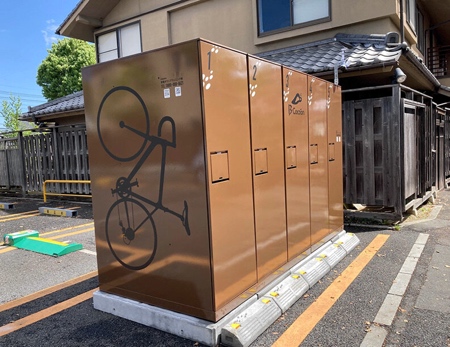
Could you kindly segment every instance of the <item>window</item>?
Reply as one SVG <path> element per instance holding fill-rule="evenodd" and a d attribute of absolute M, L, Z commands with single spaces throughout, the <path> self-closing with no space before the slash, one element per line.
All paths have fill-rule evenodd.
<path fill-rule="evenodd" d="M 409 24 L 414 31 L 416 28 L 416 0 L 406 0 L 406 18 Z"/>
<path fill-rule="evenodd" d="M 422 13 L 417 8 L 417 47 L 423 54 L 425 50 L 425 39 L 424 22 L 424 18 Z"/>
<path fill-rule="evenodd" d="M 293 27 L 297 27 L 315 24 L 319 22 L 329 21 L 331 19 L 330 10 L 330 0 L 258 0 L 259 33 L 261 34 L 273 31 L 287 30 Z"/>
<path fill-rule="evenodd" d="M 113 31 L 103 34 L 97 36 L 97 41 L 98 61 L 99 63 L 123 57 L 142 52 L 141 42 L 140 23 L 135 23 L 117 29 Z"/>

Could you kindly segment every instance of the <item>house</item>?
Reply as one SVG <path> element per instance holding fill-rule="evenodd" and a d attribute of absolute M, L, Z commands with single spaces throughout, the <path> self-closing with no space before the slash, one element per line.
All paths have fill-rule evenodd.
<path fill-rule="evenodd" d="M 27 112 L 23 113 L 21 117 L 22 120 L 35 123 L 42 126 L 50 124 L 62 126 L 67 125 L 84 124 L 85 121 L 84 116 L 84 99 L 83 92 L 80 91 L 48 102 L 34 107 L 29 107 Z"/>
<path fill-rule="evenodd" d="M 224 2 L 211 0 L 205 1 L 138 1 L 126 0 L 102 1 L 85 0 L 80 2 L 58 29 L 58 34 L 97 43 L 97 59 L 100 62 L 200 37 L 253 54 L 257 54 L 284 49 L 288 51 L 294 47 L 335 38 L 340 33 L 351 35 L 355 41 L 361 33 L 361 44 L 370 45 L 363 35 L 394 33 L 387 37 L 386 45 L 391 49 L 406 42 L 405 56 L 410 62 L 400 63 L 410 77 L 405 84 L 411 88 L 436 91 L 441 86 L 450 86 L 450 78 L 447 69 L 447 56 L 449 51 L 450 37 L 448 17 L 450 13 L 450 5 L 437 0 L 384 0 L 380 1 L 328 0 L 313 1 L 303 0 L 261 0 L 247 1 L 231 0 Z M 342 74 L 347 78 L 358 75 L 377 75 L 381 72 L 388 73 L 392 64 L 383 65 L 383 61 L 366 62 L 363 58 L 360 69 L 341 67 Z M 423 63 L 423 68 L 414 62 L 412 53 L 419 63 Z M 424 76 L 420 76 L 413 68 L 420 69 Z M 436 80 L 427 75 L 426 69 L 433 74 Z M 317 71 L 304 68 L 308 73 Z"/>
<path fill-rule="evenodd" d="M 379 214 L 384 218 L 390 215 L 400 218 L 407 209 L 414 209 L 444 187 L 450 175 L 450 166 L 448 156 L 448 113 L 444 107 L 450 100 L 450 74 L 447 61 L 450 54 L 450 3 L 434 0 L 383 0 L 379 1 L 359 0 L 227 0 L 160 0 L 156 1 L 134 0 L 81 0 L 57 30 L 57 34 L 96 43 L 98 63 L 154 49 L 200 37 L 283 64 L 340 84 L 343 88 L 345 202 L 349 205 L 358 204 L 388 207 L 388 214 Z M 39 121 L 65 114 L 52 114 L 51 107 L 36 107 L 27 114 Z"/>

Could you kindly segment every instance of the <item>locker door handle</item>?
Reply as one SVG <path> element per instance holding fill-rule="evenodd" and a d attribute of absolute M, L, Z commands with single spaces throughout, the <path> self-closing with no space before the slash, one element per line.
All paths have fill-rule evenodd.
<path fill-rule="evenodd" d="M 255 176 L 256 176 L 268 173 L 268 157 L 267 148 L 260 148 L 254 150 L 254 168 Z"/>
<path fill-rule="evenodd" d="M 212 183 L 216 183 L 229 180 L 229 164 L 228 151 L 222 151 L 218 152 L 210 152 L 211 174 L 211 179 Z"/>
<path fill-rule="evenodd" d="M 286 168 L 289 169 L 293 169 L 297 167 L 297 160 L 296 147 L 295 145 L 293 146 L 288 146 L 286 149 Z"/>
<path fill-rule="evenodd" d="M 328 150 L 328 160 L 331 161 L 335 161 L 335 144 L 333 143 L 329 143 Z"/>
<path fill-rule="evenodd" d="M 310 164 L 318 164 L 318 144 L 311 144 L 310 147 Z"/>

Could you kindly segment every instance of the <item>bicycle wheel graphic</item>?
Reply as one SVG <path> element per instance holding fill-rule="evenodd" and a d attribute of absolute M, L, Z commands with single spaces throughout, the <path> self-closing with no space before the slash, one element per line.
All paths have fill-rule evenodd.
<path fill-rule="evenodd" d="M 147 208 L 140 201 L 130 198 L 123 198 L 114 202 L 110 208 L 106 216 L 106 226 L 105 224 L 107 242 L 114 257 L 125 267 L 131 270 L 139 270 L 145 268 L 153 261 L 157 247 L 157 237 L 155 224 L 153 219 Z"/>
<path fill-rule="evenodd" d="M 113 158 L 118 161 L 125 162 L 130 161 L 138 157 L 142 152 L 146 146 L 150 130 L 150 122 L 147 108 L 141 96 L 134 89 L 124 86 L 119 86 L 110 90 L 103 98 L 100 104 L 97 117 L 97 130 L 99 139 L 104 150 Z"/>

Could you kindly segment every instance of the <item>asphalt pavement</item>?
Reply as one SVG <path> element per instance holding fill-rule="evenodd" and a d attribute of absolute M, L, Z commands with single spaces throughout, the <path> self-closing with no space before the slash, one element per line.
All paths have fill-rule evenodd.
<path fill-rule="evenodd" d="M 373 227 L 347 226 L 346 231 L 355 233 L 360 240 L 360 244 L 261 335 L 250 346 L 270 346 L 289 334 L 293 337 L 282 344 L 286 346 L 371 346 L 437 346 L 450 347 L 450 190 L 440 191 L 429 216 L 403 225 L 398 230 Z M 0 202 L 14 202 L 14 210 L 0 210 L 0 235 L 27 229 L 37 230 L 46 237 L 83 244 L 83 250 L 57 258 L 23 250 L 0 247 L 1 280 L 0 289 L 0 346 L 66 346 L 201 346 L 200 344 L 93 309 L 92 291 L 97 289 L 95 241 L 91 204 L 69 201 L 53 201 L 44 204 L 41 199 L 21 199 L 10 197 L 0 197 Z M 368 251 L 372 242 L 381 236 L 386 240 L 356 277 L 325 310 L 321 304 L 324 299 L 330 301 L 330 290 L 342 280 L 358 259 Z M 76 217 L 70 218 L 35 214 L 38 208 L 46 205 L 75 209 L 79 212 Z M 319 317 L 302 340 L 296 338 L 305 327 L 298 323 L 307 318 Z"/>

